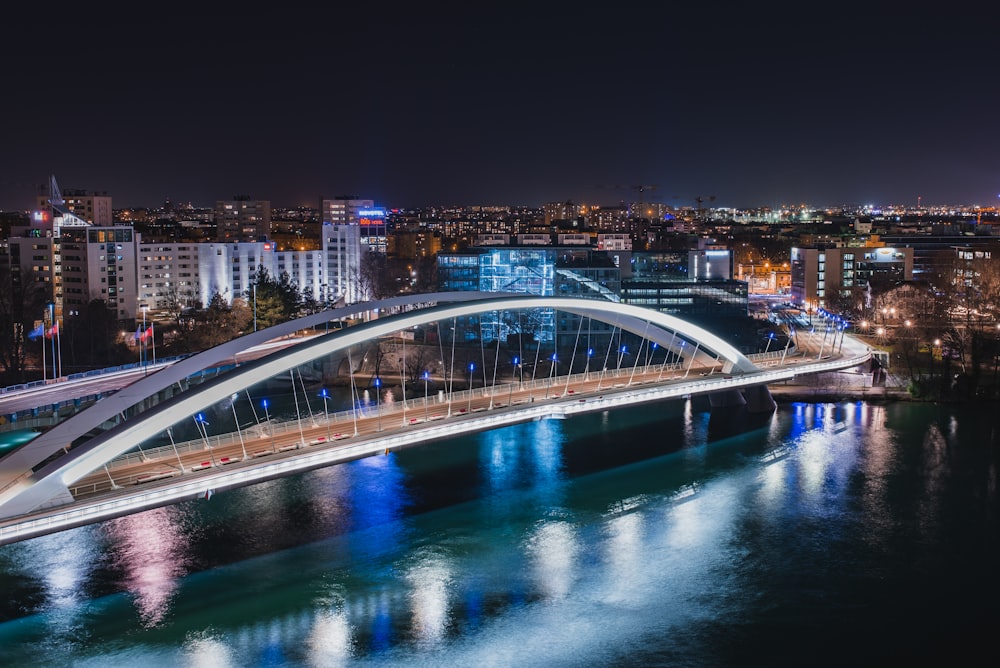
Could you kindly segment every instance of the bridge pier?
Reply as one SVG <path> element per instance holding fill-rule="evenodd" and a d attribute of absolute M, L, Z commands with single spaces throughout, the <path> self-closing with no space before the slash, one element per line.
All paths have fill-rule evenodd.
<path fill-rule="evenodd" d="M 762 384 L 744 388 L 743 393 L 746 403 L 747 409 L 750 413 L 761 414 L 771 414 L 777 409 L 777 405 L 767 386 Z"/>
<path fill-rule="evenodd" d="M 741 390 L 731 390 L 709 394 L 710 410 L 708 436 L 710 441 L 731 437 L 761 426 L 767 422 L 778 407 L 766 385 L 745 387 Z"/>
<path fill-rule="evenodd" d="M 710 404 L 712 409 L 738 407 L 746 406 L 747 402 L 742 393 L 738 390 L 734 389 L 710 394 L 709 397 Z"/>

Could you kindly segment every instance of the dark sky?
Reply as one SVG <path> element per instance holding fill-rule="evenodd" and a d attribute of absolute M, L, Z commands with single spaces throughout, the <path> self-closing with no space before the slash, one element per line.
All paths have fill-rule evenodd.
<path fill-rule="evenodd" d="M 138 4 L 134 14 L 115 14 L 81 4 L 77 15 L 54 12 L 10 14 L 1 29 L 0 210 L 30 208 L 39 185 L 53 173 L 62 187 L 109 192 L 115 206 L 157 206 L 167 199 L 207 206 L 242 193 L 280 206 L 317 205 L 319 198 L 351 193 L 389 207 L 484 204 L 539 205 L 550 200 L 605 204 L 642 197 L 680 207 L 700 196 L 718 206 L 777 206 L 805 202 L 818 206 L 873 203 L 995 205 L 1000 188 L 1000 25 L 987 10 L 940 2 L 932 11 L 918 3 L 848 5 L 843 3 L 691 3 L 618 3 L 576 4 L 469 3 L 464 5 L 371 3 L 372 11 L 330 3 L 320 8 L 216 13 L 174 5 Z"/>

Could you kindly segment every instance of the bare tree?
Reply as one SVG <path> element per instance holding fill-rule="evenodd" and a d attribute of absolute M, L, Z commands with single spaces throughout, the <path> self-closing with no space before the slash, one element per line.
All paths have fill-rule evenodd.
<path fill-rule="evenodd" d="M 437 361 L 437 349 L 430 346 L 419 344 L 407 344 L 403 361 L 404 373 L 407 382 L 414 383 L 422 378 L 425 371 L 429 372 L 434 363 Z"/>
<path fill-rule="evenodd" d="M 0 317 L 0 373 L 6 382 L 19 383 L 27 380 L 25 375 L 29 353 L 38 346 L 27 341 L 28 334 L 33 330 L 35 318 L 43 311 L 46 300 L 46 292 L 40 283 L 17 284 L 13 282 L 11 273 L 8 266 L 0 266 Z"/>

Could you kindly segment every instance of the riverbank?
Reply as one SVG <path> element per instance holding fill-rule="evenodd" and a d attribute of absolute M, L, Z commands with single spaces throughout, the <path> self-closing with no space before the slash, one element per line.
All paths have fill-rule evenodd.
<path fill-rule="evenodd" d="M 905 388 L 897 387 L 867 387 L 834 388 L 817 386 L 795 385 L 769 385 L 769 391 L 777 403 L 865 401 L 874 402 L 887 401 L 916 401 Z"/>

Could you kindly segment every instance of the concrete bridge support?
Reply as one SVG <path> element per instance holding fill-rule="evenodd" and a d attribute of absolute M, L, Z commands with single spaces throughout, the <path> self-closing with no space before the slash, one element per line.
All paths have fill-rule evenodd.
<path fill-rule="evenodd" d="M 767 385 L 757 385 L 744 388 L 743 393 L 745 399 L 748 412 L 756 414 L 771 414 L 776 410 L 777 405 L 771 394 Z"/>
<path fill-rule="evenodd" d="M 710 394 L 709 397 L 710 404 L 712 409 L 723 408 L 732 408 L 745 406 L 747 402 L 740 390 L 734 389 Z"/>
<path fill-rule="evenodd" d="M 713 409 L 730 408 L 745 408 L 747 413 L 756 414 L 772 414 L 778 407 L 766 385 L 757 385 L 743 388 L 714 393 L 709 396 L 710 404 Z"/>

